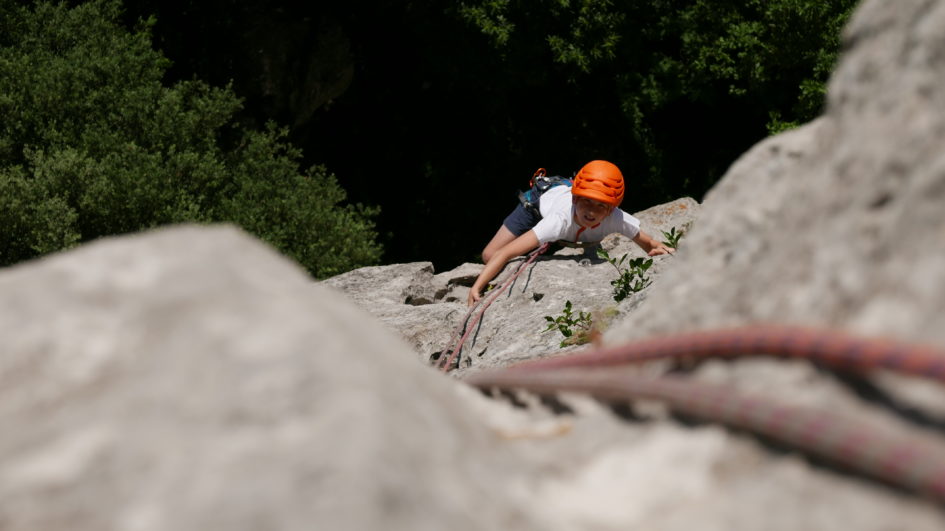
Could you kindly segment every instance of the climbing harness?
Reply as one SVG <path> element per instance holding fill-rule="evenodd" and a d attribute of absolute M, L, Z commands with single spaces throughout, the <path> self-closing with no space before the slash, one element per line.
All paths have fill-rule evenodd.
<path fill-rule="evenodd" d="M 521 272 L 541 254 L 547 251 L 551 244 L 545 243 L 528 255 L 527 259 L 519 265 L 518 269 L 486 298 L 480 299 L 479 304 L 470 309 L 454 331 L 448 343 L 453 346 L 445 352 L 437 362 L 444 372 L 448 372 L 459 355 L 465 341 L 488 307 L 507 287 L 511 285 Z M 538 201 L 541 195 L 556 186 L 572 186 L 572 180 L 561 176 L 548 176 L 546 168 L 539 168 L 534 173 L 529 183 L 529 191 L 519 192 L 518 197 L 523 206 L 540 218 L 541 216 L 538 206 Z M 470 318 L 478 308 L 479 312 L 470 323 Z M 450 354 L 447 358 L 446 353 Z"/>
<path fill-rule="evenodd" d="M 531 252 L 528 256 L 508 278 L 487 297 L 480 299 L 479 304 L 469 310 L 454 332 L 449 342 L 450 345 L 462 333 L 460 339 L 441 356 L 445 361 L 441 366 L 443 372 L 448 372 L 454 363 L 471 331 L 475 328 L 486 310 L 498 297 L 505 289 L 512 285 L 517 277 L 544 252 L 550 247 L 546 242 Z M 478 309 L 479 311 L 470 323 L 469 318 Z M 445 353 L 450 353 L 447 360 Z M 465 333 L 461 332 L 465 329 Z"/>
<path fill-rule="evenodd" d="M 581 174 L 573 180 L 560 176 L 548 176 L 545 168 L 538 168 L 529 183 L 530 189 L 524 192 L 518 192 L 518 199 L 525 209 L 536 215 L 539 219 L 542 217 L 538 206 L 541 195 L 556 186 L 574 186 Z M 598 180 L 584 178 L 584 193 L 597 193 L 596 189 L 600 188 L 610 191 L 609 187 L 602 184 Z M 574 239 L 577 240 L 587 227 L 581 226 Z M 622 176 L 621 178 L 620 199 L 622 199 Z M 599 223 L 589 228 L 596 228 L 601 224 Z M 614 198 L 604 202 L 612 203 Z"/>
<path fill-rule="evenodd" d="M 558 186 L 572 186 L 572 180 L 561 176 L 548 176 L 545 168 L 539 168 L 533 175 L 529 183 L 529 190 L 518 193 L 518 199 L 525 208 L 540 218 L 541 216 L 538 206 L 539 197 L 552 188 Z"/>

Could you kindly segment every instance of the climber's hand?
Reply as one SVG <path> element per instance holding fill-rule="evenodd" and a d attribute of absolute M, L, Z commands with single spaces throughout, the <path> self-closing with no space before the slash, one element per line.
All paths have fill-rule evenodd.
<path fill-rule="evenodd" d="M 480 293 L 482 289 L 474 285 L 470 290 L 468 295 L 467 302 L 468 307 L 477 304 L 481 297 Z"/>
<path fill-rule="evenodd" d="M 674 248 L 665 245 L 660 242 L 648 251 L 648 256 L 653 256 L 669 254 L 674 254 L 675 250 Z"/>

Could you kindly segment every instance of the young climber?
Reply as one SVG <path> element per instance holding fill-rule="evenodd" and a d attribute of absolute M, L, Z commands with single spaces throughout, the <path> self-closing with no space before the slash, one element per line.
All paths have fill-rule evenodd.
<path fill-rule="evenodd" d="M 495 235 L 482 252 L 485 267 L 470 290 L 467 303 L 471 305 L 477 302 L 485 285 L 497 275 L 512 258 L 525 254 L 545 243 L 559 241 L 590 243 L 600 242 L 607 235 L 618 232 L 630 238 L 651 256 L 672 253 L 673 249 L 655 240 L 640 230 L 640 220 L 618 208 L 624 196 L 624 179 L 618 167 L 608 161 L 596 160 L 588 163 L 576 174 L 572 186 L 554 186 L 540 196 L 537 212 L 520 204 L 505 220 Z"/>

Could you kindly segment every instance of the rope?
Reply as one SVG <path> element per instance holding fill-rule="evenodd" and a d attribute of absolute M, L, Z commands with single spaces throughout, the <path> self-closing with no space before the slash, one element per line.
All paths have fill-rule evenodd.
<path fill-rule="evenodd" d="M 881 368 L 901 373 L 928 378 L 945 383 L 945 351 L 928 345 L 913 344 L 877 338 L 859 338 L 836 331 L 796 327 L 771 325 L 704 331 L 650 339 L 553 358 L 535 360 L 511 366 L 508 370 L 525 371 L 574 367 L 599 367 L 661 359 L 686 357 L 701 358 L 713 357 L 730 358 L 765 354 L 781 357 L 803 358 L 835 368 L 861 370 Z"/>
<path fill-rule="evenodd" d="M 449 350 L 450 354 L 449 358 L 441 366 L 443 372 L 448 372 L 453 364 L 468 336 L 482 317 L 487 308 L 492 304 L 505 289 L 513 284 L 515 280 L 525 269 L 530 264 L 536 260 L 538 256 L 545 252 L 549 248 L 549 243 L 545 243 L 540 246 L 529 254 L 527 260 L 522 262 L 511 276 L 507 279 L 488 297 L 480 300 L 479 304 L 470 309 L 457 328 L 450 340 L 450 344 L 464 327 L 466 331 L 454 346 Z M 479 308 L 479 311 L 472 322 L 468 322 L 470 315 Z"/>
<path fill-rule="evenodd" d="M 667 376 L 654 379 L 610 370 L 552 371 L 505 370 L 479 373 L 466 380 L 479 388 L 520 388 L 544 394 L 561 391 L 585 392 L 609 401 L 625 401 L 629 399 L 656 399 L 664 401 L 674 410 L 696 417 L 751 431 L 838 463 L 858 472 L 906 489 L 927 495 L 941 503 L 945 502 L 945 448 L 939 443 L 914 435 L 901 435 L 824 411 L 788 405 L 770 399 L 741 394 L 725 387 L 695 382 L 685 378 Z"/>
<path fill-rule="evenodd" d="M 734 357 L 764 354 L 805 359 L 837 368 L 859 370 L 882 368 L 945 383 L 945 351 L 935 347 L 876 338 L 859 338 L 836 331 L 784 326 L 756 326 L 706 331 L 651 339 L 554 358 L 530 361 L 500 370 L 482 372 L 466 379 L 477 387 L 520 388 L 546 394 L 561 391 L 586 392 L 604 400 L 657 399 L 679 412 L 753 432 L 840 464 L 850 469 L 903 488 L 930 496 L 940 503 L 945 503 L 945 445 L 914 434 L 901 435 L 824 411 L 787 405 L 770 399 L 742 394 L 729 388 L 672 376 L 651 378 L 611 368 L 616 365 L 672 358 Z"/>

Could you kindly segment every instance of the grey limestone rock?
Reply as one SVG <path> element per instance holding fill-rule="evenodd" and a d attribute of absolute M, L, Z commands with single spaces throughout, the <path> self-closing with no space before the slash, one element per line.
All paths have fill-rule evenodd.
<path fill-rule="evenodd" d="M 574 346 L 561 350 L 558 345 L 565 338 L 556 331 L 547 331 L 546 315 L 556 316 L 562 312 L 567 301 L 571 301 L 576 311 L 594 312 L 600 322 L 612 320 L 640 302 L 646 295 L 645 290 L 618 304 L 613 300 L 611 281 L 618 275 L 614 267 L 597 257 L 593 249 L 579 249 L 564 247 L 540 257 L 506 292 L 499 296 L 470 333 L 458 363 L 461 369 L 498 366 L 532 357 L 570 351 Z M 326 280 L 325 284 L 342 291 L 413 345 L 420 359 L 429 362 L 439 360 L 453 346 L 450 341 L 467 316 L 466 295 L 482 268 L 482 264 L 465 264 L 453 270 L 433 275 L 429 262 L 363 268 Z M 643 230 L 660 239 L 663 231 L 689 229 L 698 215 L 700 205 L 690 197 L 681 199 L 637 213 Z M 641 249 L 625 237 L 613 235 L 603 241 L 601 246 L 615 258 L 627 253 L 631 258 L 645 256 Z M 654 281 L 675 257 L 654 257 L 654 265 L 648 272 L 649 279 Z M 433 304 L 416 306 L 407 292 L 433 294 Z M 523 258 L 512 261 L 494 284 L 502 284 L 522 262 Z"/>
<path fill-rule="evenodd" d="M 354 305 L 325 287 L 313 284 L 304 272 L 259 242 L 232 228 L 183 227 L 104 241 L 0 273 L 0 330 L 4 339 L 0 361 L 0 530 L 81 530 L 396 529 L 405 530 L 548 528 L 518 495 L 496 489 L 494 480 L 512 459 L 482 422 L 466 414 L 451 382 L 413 360 L 408 346 Z"/>
<path fill-rule="evenodd" d="M 830 81 L 826 114 L 806 126 L 761 142 L 741 157 L 704 199 L 703 212 L 674 268 L 656 285 L 630 321 L 619 323 L 604 338 L 612 342 L 688 330 L 766 322 L 839 329 L 869 337 L 886 337 L 945 346 L 945 150 L 945 85 L 939 82 L 945 74 L 945 3 L 937 1 L 880 2 L 864 1 L 845 30 L 846 49 Z M 879 373 L 871 382 L 914 407 L 945 417 L 945 393 L 940 388 Z"/>
<path fill-rule="evenodd" d="M 622 339 L 678 330 L 762 321 L 773 321 L 835 327 L 870 335 L 884 335 L 940 343 L 945 342 L 945 185 L 945 88 L 940 81 L 945 73 L 945 3 L 933 1 L 882 2 L 864 1 L 845 30 L 846 49 L 830 81 L 827 110 L 821 118 L 797 130 L 764 140 L 740 158 L 705 198 L 703 212 L 667 281 L 655 287 L 637 321 L 613 337 Z"/>
<path fill-rule="evenodd" d="M 675 258 L 656 260 L 653 285 L 618 306 L 619 316 L 602 337 L 606 344 L 677 332 L 770 322 L 835 329 L 865 336 L 884 336 L 945 346 L 945 111 L 945 2 L 865 0 L 844 32 L 845 50 L 830 83 L 825 115 L 805 126 L 762 141 L 738 159 L 708 196 Z M 658 515 L 644 511 L 645 529 L 679 529 L 829 528 L 942 527 L 942 514 L 920 500 L 914 504 L 891 492 L 876 492 L 861 481 L 841 478 L 829 471 L 803 466 L 776 456 L 745 453 L 728 465 L 723 452 L 707 451 L 712 470 L 738 470 L 734 476 L 707 480 L 712 487 Z M 731 362 L 702 363 L 689 376 L 792 403 L 827 408 L 862 422 L 940 439 L 945 400 L 941 386 L 883 373 L 874 374 L 852 385 L 801 362 L 748 359 Z M 607 264 L 592 263 L 579 278 L 580 250 L 567 249 L 535 265 L 527 282 L 489 311 L 470 352 L 471 370 L 561 352 L 550 339 L 521 324 L 558 310 L 566 299 L 580 308 L 593 308 L 607 300 Z M 636 252 L 631 243 L 617 238 L 603 243 L 611 253 Z M 643 448 L 632 444 L 635 457 L 609 462 L 614 468 L 641 459 Z M 696 454 L 706 448 L 693 439 L 679 444 Z M 658 419 L 649 435 L 674 424 Z M 539 301 L 528 302 L 528 293 L 543 295 Z M 592 465 L 577 474 L 591 474 Z"/>
<path fill-rule="evenodd" d="M 482 265 L 469 264 L 439 274 L 426 262 L 359 269 L 319 283 L 257 241 L 233 228 L 181 227 L 99 242 L 0 273 L 0 530 L 430 529 L 655 530 L 944 529 L 945 515 L 935 503 L 806 461 L 719 426 L 681 424 L 656 403 L 632 404 L 637 420 L 621 420 L 593 400 L 573 395 L 559 397 L 570 412 L 554 413 L 529 394 L 516 394 L 521 409 L 490 399 L 424 365 L 445 353 L 454 330 L 466 314 L 465 294 Z M 649 234 L 691 225 L 676 256 L 655 258 L 651 286 L 616 305 L 610 298 L 614 268 L 581 249 L 564 248 L 539 259 L 490 308 L 470 338 L 455 375 L 566 352 L 555 332 L 544 332 L 544 316 L 559 314 L 565 303 L 615 319 L 601 339 L 605 344 L 690 330 L 773 321 L 918 340 L 945 348 L 945 40 L 945 0 L 864 0 L 844 33 L 845 50 L 830 84 L 826 113 L 812 123 L 761 142 L 737 160 L 701 205 L 687 197 L 637 213 Z M 868 393 L 803 361 L 743 360 L 706 362 L 689 369 L 688 377 L 799 405 L 821 407 L 873 425 L 942 440 L 942 387 L 881 373 L 861 380 Z M 612 256 L 642 254 L 631 241 L 611 236 L 601 244 Z M 870 392 L 889 400 L 865 401 Z"/>

